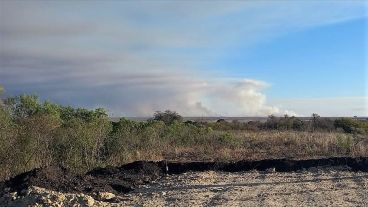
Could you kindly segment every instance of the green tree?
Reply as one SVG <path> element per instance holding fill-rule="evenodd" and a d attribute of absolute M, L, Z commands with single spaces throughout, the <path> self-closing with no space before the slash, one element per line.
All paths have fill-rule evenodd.
<path fill-rule="evenodd" d="M 163 112 L 159 111 L 155 112 L 153 119 L 158 121 L 162 121 L 166 124 L 168 125 L 172 124 L 176 121 L 177 122 L 182 122 L 183 120 L 182 116 L 180 116 L 177 112 L 168 110 L 167 110 Z"/>
<path fill-rule="evenodd" d="M 0 105 L 0 180 L 7 177 L 13 173 L 14 171 L 14 167 L 17 166 L 16 160 L 17 158 L 17 147 L 16 143 L 17 133 L 17 127 L 14 122 L 13 122 L 9 113 Z"/>
<path fill-rule="evenodd" d="M 14 117 L 15 118 L 25 118 L 35 114 L 41 109 L 41 105 L 39 102 L 38 96 L 32 95 L 22 95 L 18 96 L 12 97 L 6 99 L 5 102 L 6 107 L 7 107 L 10 112 Z"/>

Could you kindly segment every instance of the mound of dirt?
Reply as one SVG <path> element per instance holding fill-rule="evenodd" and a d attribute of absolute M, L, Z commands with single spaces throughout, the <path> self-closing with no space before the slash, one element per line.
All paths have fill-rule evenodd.
<path fill-rule="evenodd" d="M 120 167 L 116 167 L 98 168 L 86 173 L 83 179 L 84 191 L 88 193 L 93 192 L 111 192 L 119 194 L 123 193 L 127 193 L 133 190 L 137 186 L 142 184 L 146 184 L 161 177 L 163 174 L 163 172 L 156 162 L 140 161 L 127 164 Z"/>
<path fill-rule="evenodd" d="M 158 162 L 146 161 L 139 161 L 131 163 L 118 167 L 97 168 L 89 172 L 82 176 L 75 176 L 66 169 L 59 166 L 51 166 L 41 169 L 37 169 L 24 173 L 12 178 L 4 183 L 0 183 L 0 192 L 17 192 L 20 194 L 30 187 L 35 186 L 61 192 L 76 192 L 89 194 L 95 198 L 101 192 L 110 192 L 116 194 L 123 194 L 131 192 L 138 186 L 149 183 L 161 177 L 165 174 L 178 174 L 190 171 L 218 171 L 233 172 L 254 170 L 272 172 L 287 172 L 303 170 L 307 170 L 313 168 L 332 168 L 356 171 L 368 172 L 368 157 L 353 158 L 345 157 L 340 157 L 336 158 L 332 158 L 305 160 L 290 160 L 286 159 L 251 161 L 225 162 L 191 162 L 183 163 L 162 161 Z"/>
<path fill-rule="evenodd" d="M 75 176 L 66 169 L 60 166 L 54 165 L 39 169 L 35 169 L 31 171 L 20 174 L 3 183 L 3 188 L 7 188 L 12 191 L 15 191 L 21 194 L 25 188 L 26 189 L 31 186 L 39 186 L 50 189 L 57 189 L 61 191 L 74 191 L 73 186 L 77 183 L 79 178 Z"/>
<path fill-rule="evenodd" d="M 93 195 L 98 195 L 99 192 L 111 192 L 116 194 L 127 193 L 133 190 L 136 186 L 148 183 L 162 176 L 162 171 L 157 164 L 152 162 L 140 161 L 117 167 L 98 168 L 86 173 L 84 176 L 77 176 L 72 174 L 71 172 L 64 168 L 59 166 L 51 166 L 26 172 L 14 177 L 0 185 L 1 192 L 16 192 L 21 195 L 27 189 L 32 186 L 36 186 L 61 192 L 81 192 Z"/>

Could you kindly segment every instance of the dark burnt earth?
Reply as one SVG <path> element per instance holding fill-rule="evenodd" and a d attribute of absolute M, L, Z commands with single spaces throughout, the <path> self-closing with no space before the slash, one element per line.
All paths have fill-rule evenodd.
<path fill-rule="evenodd" d="M 334 158 L 313 159 L 305 160 L 275 159 L 254 161 L 220 162 L 185 162 L 185 163 L 165 161 L 138 161 L 117 167 L 98 168 L 88 172 L 82 176 L 74 175 L 64 168 L 59 166 L 51 166 L 26 172 L 12 178 L 0 184 L 1 192 L 10 191 L 16 191 L 20 194 L 30 186 L 36 186 L 62 192 L 80 192 L 92 195 L 96 195 L 97 192 L 111 192 L 115 194 L 124 194 L 134 190 L 138 185 L 147 184 L 158 179 L 166 174 L 178 174 L 190 171 L 216 171 L 235 172 L 255 170 L 264 171 L 271 169 L 277 172 L 289 172 L 322 167 L 341 167 L 346 170 L 368 172 L 368 157 L 358 157 L 354 158 L 348 157 L 336 157 Z"/>

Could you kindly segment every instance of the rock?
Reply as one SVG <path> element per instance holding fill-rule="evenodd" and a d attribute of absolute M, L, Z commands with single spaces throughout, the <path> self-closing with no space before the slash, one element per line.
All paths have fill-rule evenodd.
<path fill-rule="evenodd" d="M 267 173 L 272 173 L 276 172 L 275 168 L 269 168 L 267 169 L 266 170 Z"/>
<path fill-rule="evenodd" d="M 94 206 L 95 200 L 90 196 L 86 196 L 84 201 L 85 201 L 88 206 Z"/>
<path fill-rule="evenodd" d="M 219 192 L 224 190 L 224 188 L 220 187 L 214 187 L 216 188 L 212 188 L 211 191 L 214 192 Z"/>
<path fill-rule="evenodd" d="M 64 202 L 66 198 L 65 195 L 61 194 L 58 196 L 58 200 L 61 202 Z"/>
<path fill-rule="evenodd" d="M 116 197 L 116 195 L 112 193 L 108 192 L 99 192 L 98 196 L 100 200 L 110 200 Z"/>
<path fill-rule="evenodd" d="M 76 201 L 76 204 L 80 204 L 85 206 L 94 206 L 95 200 L 90 196 L 82 194 L 80 194 L 76 196 L 77 199 L 75 200 L 73 199 L 68 202 L 71 202 Z"/>
<path fill-rule="evenodd" d="M 9 195 L 9 196 L 13 201 L 17 199 L 17 192 L 11 192 Z"/>

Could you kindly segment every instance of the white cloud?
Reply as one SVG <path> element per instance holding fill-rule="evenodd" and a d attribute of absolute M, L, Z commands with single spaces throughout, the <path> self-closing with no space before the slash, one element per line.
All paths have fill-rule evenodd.
<path fill-rule="evenodd" d="M 277 100 L 271 101 L 271 104 L 284 108 L 286 108 L 297 112 L 301 116 L 309 116 L 313 113 L 316 113 L 322 116 L 337 116 L 335 117 L 344 116 L 368 116 L 368 97 L 325 97 L 323 98 L 311 98 L 289 99 Z"/>
<path fill-rule="evenodd" d="M 107 107 L 112 113 L 132 116 L 151 115 L 155 110 L 175 109 L 183 115 L 198 116 L 221 115 L 235 116 L 281 114 L 295 112 L 282 110 L 287 108 L 300 113 L 298 109 L 294 110 L 293 105 L 287 105 L 279 107 L 269 104 L 263 91 L 269 84 L 261 81 L 242 77 L 232 77 L 216 78 L 205 63 L 211 63 L 229 47 L 236 44 L 251 45 L 286 33 L 321 25 L 350 20 L 366 15 L 361 7 L 365 3 L 315 2 L 240 2 L 137 2 L 93 2 L 89 3 L 71 2 L 2 2 L 0 8 L 0 82 L 4 84 L 9 94 L 16 94 L 24 92 L 35 92 L 44 97 L 64 103 L 90 107 L 99 106 Z"/>

